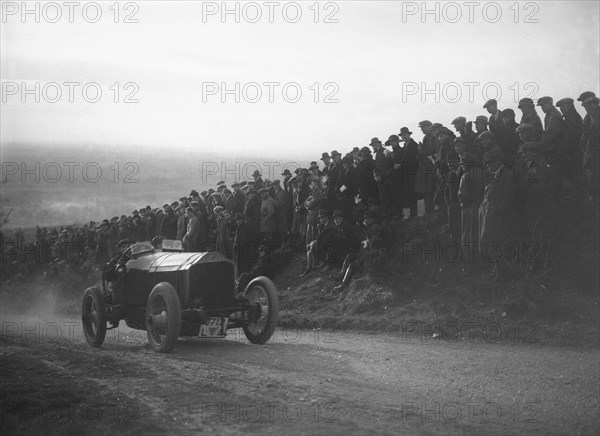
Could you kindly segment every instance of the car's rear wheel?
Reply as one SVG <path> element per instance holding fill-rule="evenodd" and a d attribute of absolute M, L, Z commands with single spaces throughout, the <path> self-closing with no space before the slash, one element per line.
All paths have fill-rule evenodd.
<path fill-rule="evenodd" d="M 244 294 L 248 299 L 251 306 L 248 312 L 249 317 L 249 321 L 243 328 L 246 336 L 250 342 L 257 344 L 265 344 L 271 337 L 277 324 L 279 307 L 277 292 L 274 284 L 270 279 L 261 276 L 254 279 L 247 285 Z"/>
<path fill-rule="evenodd" d="M 153 350 L 162 353 L 166 353 L 171 351 L 175 345 L 180 333 L 181 323 L 181 314 L 180 301 L 177 293 L 173 286 L 166 282 L 161 282 L 154 287 L 149 296 L 146 309 L 146 327 L 148 340 Z"/>
<path fill-rule="evenodd" d="M 106 332 L 106 309 L 104 299 L 100 289 L 94 286 L 87 289 L 84 294 L 82 305 L 82 321 L 84 336 L 89 345 L 96 348 L 101 346 L 105 338 Z"/>

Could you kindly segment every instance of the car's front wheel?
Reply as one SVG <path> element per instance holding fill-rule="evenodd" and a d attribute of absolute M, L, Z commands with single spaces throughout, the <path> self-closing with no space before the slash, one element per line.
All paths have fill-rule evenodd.
<path fill-rule="evenodd" d="M 82 305 L 82 321 L 84 336 L 89 345 L 96 348 L 101 346 L 105 338 L 106 330 L 106 309 L 103 296 L 99 288 L 94 286 L 87 289 L 84 294 Z"/>
<path fill-rule="evenodd" d="M 161 282 L 154 287 L 149 296 L 146 309 L 146 327 L 148 340 L 153 350 L 162 353 L 170 352 L 174 347 L 179 336 L 181 325 L 181 314 L 180 301 L 177 293 L 171 284 L 165 282 Z"/>
<path fill-rule="evenodd" d="M 254 279 L 247 285 L 244 293 L 248 300 L 251 307 L 248 312 L 249 321 L 243 328 L 246 336 L 250 342 L 257 344 L 265 344 L 271 337 L 277 324 L 279 307 L 277 292 L 275 286 L 271 280 L 266 277 L 262 276 Z"/>

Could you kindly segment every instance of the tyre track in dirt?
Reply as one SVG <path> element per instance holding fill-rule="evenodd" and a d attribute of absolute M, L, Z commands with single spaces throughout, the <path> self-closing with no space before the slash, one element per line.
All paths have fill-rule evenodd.
<path fill-rule="evenodd" d="M 263 346 L 251 345 L 235 333 L 225 340 L 184 339 L 179 341 L 173 353 L 165 355 L 154 353 L 146 344 L 145 333 L 120 327 L 117 335 L 109 336 L 101 349 L 92 349 L 77 335 L 50 341 L 45 338 L 31 340 L 19 333 L 3 334 L 2 351 L 3 360 L 12 355 L 33 359 L 57 373 L 63 371 L 76 380 L 94 385 L 112 396 L 135 401 L 144 412 L 139 423 L 149 424 L 157 434 L 168 432 L 184 434 L 396 434 L 406 432 L 420 434 L 596 434 L 600 429 L 598 422 L 598 349 L 548 347 L 535 344 L 494 344 L 463 341 L 457 343 L 412 341 L 390 335 L 374 335 L 354 333 L 297 331 L 294 336 L 279 329 L 271 342 Z M 126 434 L 129 428 L 115 427 L 113 433 Z"/>

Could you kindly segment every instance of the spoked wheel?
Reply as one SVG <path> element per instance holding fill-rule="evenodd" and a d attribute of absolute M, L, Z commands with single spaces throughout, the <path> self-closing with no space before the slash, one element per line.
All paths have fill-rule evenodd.
<path fill-rule="evenodd" d="M 243 328 L 246 336 L 250 342 L 257 344 L 264 344 L 271 338 L 278 320 L 278 311 L 279 309 L 277 291 L 273 283 L 270 279 L 261 276 L 254 279 L 246 286 L 245 295 L 248 298 L 251 308 L 248 312 L 249 322 Z"/>
<path fill-rule="evenodd" d="M 105 339 L 106 329 L 106 310 L 102 292 L 96 287 L 90 287 L 85 291 L 82 304 L 82 320 L 84 336 L 89 345 L 93 347 L 100 347 Z"/>
<path fill-rule="evenodd" d="M 146 311 L 146 324 L 147 336 L 151 347 L 156 351 L 162 353 L 170 352 L 174 347 L 179 336 L 181 324 L 181 311 L 179 298 L 176 291 L 173 286 L 166 282 L 162 282 L 155 286 L 149 296 Z"/>

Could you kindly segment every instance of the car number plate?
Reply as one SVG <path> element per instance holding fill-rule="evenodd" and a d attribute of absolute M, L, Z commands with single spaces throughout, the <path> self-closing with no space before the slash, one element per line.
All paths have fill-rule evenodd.
<path fill-rule="evenodd" d="M 227 328 L 228 318 L 214 317 L 210 317 L 208 322 L 200 326 L 199 337 L 217 338 L 226 336 L 226 332 Z"/>

